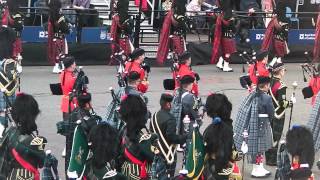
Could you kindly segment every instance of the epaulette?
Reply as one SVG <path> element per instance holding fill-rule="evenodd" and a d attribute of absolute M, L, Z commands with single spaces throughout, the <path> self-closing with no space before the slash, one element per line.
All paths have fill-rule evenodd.
<path fill-rule="evenodd" d="M 38 146 L 39 151 L 40 150 L 44 150 L 44 146 L 45 142 L 44 144 L 44 138 L 36 136 L 36 137 L 33 138 L 30 144 L 32 146 Z"/>

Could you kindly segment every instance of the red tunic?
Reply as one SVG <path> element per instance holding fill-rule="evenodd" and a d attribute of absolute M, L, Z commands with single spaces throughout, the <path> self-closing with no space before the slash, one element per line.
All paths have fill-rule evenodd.
<path fill-rule="evenodd" d="M 63 93 L 63 95 L 61 101 L 61 111 L 67 113 L 69 112 L 69 93 L 72 92 L 74 84 L 76 80 L 76 77 L 73 72 L 68 71 L 64 70 L 60 75 L 60 80 Z M 76 98 L 75 97 L 71 103 L 70 102 L 71 107 L 71 111 L 76 107 L 72 104 L 76 104 L 77 107 L 77 105 Z"/>
<path fill-rule="evenodd" d="M 314 105 L 316 97 L 316 96 L 318 93 L 320 89 L 320 77 L 314 77 L 310 80 L 309 85 L 312 89 L 314 96 L 313 94 L 312 101 L 312 105 Z"/>
<path fill-rule="evenodd" d="M 256 85 L 257 83 L 257 77 L 259 76 L 263 76 L 267 77 L 269 76 L 269 72 L 267 68 L 266 67 L 266 63 L 265 65 L 262 61 L 258 61 L 256 64 L 256 68 L 255 70 L 255 65 L 250 65 L 249 68 L 248 72 L 250 77 L 250 79 L 252 82 L 252 83 Z"/>
<path fill-rule="evenodd" d="M 174 78 L 176 82 L 175 83 L 175 89 L 179 88 L 179 84 L 178 80 L 176 76 L 178 75 L 181 78 L 186 75 L 189 75 L 193 77 L 194 79 L 195 77 L 195 72 L 192 71 L 190 67 L 184 64 L 182 64 L 179 66 L 179 70 L 178 73 L 173 72 L 173 80 Z M 192 89 L 192 93 L 197 96 L 199 95 L 199 91 L 197 82 L 194 82 L 193 85 Z"/>
<path fill-rule="evenodd" d="M 140 79 L 141 81 L 145 81 L 147 80 L 146 78 L 146 74 L 143 68 L 142 69 L 140 64 L 141 63 L 139 63 L 135 61 L 131 62 L 127 62 L 125 66 L 125 73 L 128 74 L 133 71 L 135 71 L 139 73 L 140 75 Z M 142 82 L 138 85 L 138 91 L 143 92 L 141 93 L 146 93 L 146 92 L 148 89 L 148 84 L 146 84 Z"/>

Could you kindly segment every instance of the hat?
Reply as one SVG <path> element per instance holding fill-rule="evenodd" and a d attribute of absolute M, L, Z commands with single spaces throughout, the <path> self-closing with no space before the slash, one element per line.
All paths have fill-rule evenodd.
<path fill-rule="evenodd" d="M 165 90 L 174 90 L 175 88 L 175 80 L 173 79 L 164 79 L 163 82 L 163 86 Z"/>
<path fill-rule="evenodd" d="M 185 52 L 183 52 L 179 57 L 179 63 L 184 63 L 187 59 L 191 58 L 191 53 L 187 51 Z"/>
<path fill-rule="evenodd" d="M 91 94 L 89 93 L 85 93 L 87 92 L 83 93 L 77 97 L 77 99 L 79 104 L 83 104 L 83 105 L 90 102 L 91 100 Z"/>
<path fill-rule="evenodd" d="M 256 57 L 257 61 L 261 61 L 266 57 L 268 56 L 268 51 L 261 51 L 261 50 L 257 52 Z"/>
<path fill-rule="evenodd" d="M 259 76 L 258 79 L 258 85 L 261 84 L 271 83 L 269 82 L 271 81 L 270 77 L 264 76 Z"/>
<path fill-rule="evenodd" d="M 194 82 L 195 80 L 195 78 L 189 75 L 187 75 L 183 76 L 180 80 L 180 84 L 182 85 L 186 84 L 190 84 Z"/>
<path fill-rule="evenodd" d="M 140 74 L 136 71 L 131 71 L 130 73 L 129 71 L 127 78 L 128 76 L 128 81 L 136 81 L 140 79 Z"/>
<path fill-rule="evenodd" d="M 284 63 L 278 63 L 274 64 L 272 68 L 272 72 L 276 72 L 280 70 L 285 68 Z"/>
<path fill-rule="evenodd" d="M 163 93 L 161 96 L 160 101 L 165 102 L 172 102 L 173 100 L 173 96 L 171 94 L 167 93 Z"/>
<path fill-rule="evenodd" d="M 130 55 L 130 58 L 133 60 L 137 59 L 137 58 L 145 53 L 145 51 L 144 50 L 140 48 L 136 48 Z"/>
<path fill-rule="evenodd" d="M 63 63 L 65 69 L 70 67 L 75 61 L 75 58 L 72 56 L 63 56 L 62 55 L 61 60 Z"/>

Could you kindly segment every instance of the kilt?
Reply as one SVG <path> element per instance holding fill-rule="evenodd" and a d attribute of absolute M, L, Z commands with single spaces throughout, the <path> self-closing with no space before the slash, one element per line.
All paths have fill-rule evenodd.
<path fill-rule="evenodd" d="M 313 107 L 312 108 L 308 121 L 307 126 L 310 130 L 313 135 L 314 145 L 315 150 L 318 151 L 320 148 L 320 112 L 319 114 L 320 106 L 320 93 L 318 93 L 316 97 L 315 103 Z"/>
<path fill-rule="evenodd" d="M 243 135 L 244 130 L 248 130 L 248 136 L 247 140 L 248 148 L 248 155 L 255 155 L 259 153 L 263 153 L 272 147 L 272 132 L 269 120 L 269 118 L 259 118 L 259 114 L 258 109 L 259 98 L 258 93 L 254 91 L 247 96 L 241 103 L 239 107 L 239 110 L 236 116 L 234 128 L 234 140 L 237 150 L 239 151 L 241 150 L 241 146 L 244 140 Z M 262 121 L 263 123 L 263 127 L 260 126 Z"/>
<path fill-rule="evenodd" d="M 66 52 L 66 46 L 65 42 L 66 43 L 65 39 L 58 38 L 54 38 L 52 46 L 53 50 L 52 48 L 52 54 L 49 54 L 49 59 L 51 64 L 59 63 L 59 58 L 60 60 L 59 56 L 65 54 Z"/>
<path fill-rule="evenodd" d="M 4 98 L 5 98 L 2 91 L 1 93 L 0 91 L 0 112 L 3 112 L 5 109 L 7 104 Z M 8 99 L 12 105 L 15 99 L 15 92 L 13 95 L 9 96 L 8 95 Z"/>
<path fill-rule="evenodd" d="M 221 40 L 221 51 L 223 55 L 230 54 L 230 55 L 236 52 L 237 51 L 236 48 L 236 44 L 235 39 L 231 38 L 233 39 L 229 38 L 224 38 L 224 36 Z"/>
<path fill-rule="evenodd" d="M 172 35 L 173 37 L 171 38 L 172 46 L 172 51 L 176 53 L 177 55 L 181 55 L 184 51 L 184 41 L 182 36 L 180 35 Z"/>
<path fill-rule="evenodd" d="M 128 57 L 131 52 L 132 52 L 131 47 L 129 42 L 129 38 L 127 37 L 123 37 L 125 38 L 119 38 L 119 44 L 121 48 L 124 52 L 124 54 Z"/>
<path fill-rule="evenodd" d="M 159 180 L 168 180 L 173 177 L 174 177 L 175 170 L 176 166 L 176 161 L 174 161 L 174 163 L 170 165 L 167 165 L 165 158 L 159 155 L 157 156 L 156 156 L 154 161 L 152 165 L 152 174 L 153 178 L 155 178 Z M 170 175 L 170 177 L 167 176 Z M 176 156 L 175 158 L 177 158 Z"/>
<path fill-rule="evenodd" d="M 277 40 L 279 39 L 274 39 L 274 52 L 276 56 L 280 57 L 284 57 L 288 52 L 287 51 L 287 47 L 285 46 L 287 46 L 285 41 Z"/>
<path fill-rule="evenodd" d="M 13 57 L 17 57 L 22 51 L 22 43 L 21 38 L 16 38 L 16 39 L 13 44 Z"/>

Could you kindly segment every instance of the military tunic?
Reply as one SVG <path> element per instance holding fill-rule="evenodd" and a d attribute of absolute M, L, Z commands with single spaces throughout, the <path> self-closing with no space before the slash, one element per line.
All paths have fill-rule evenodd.
<path fill-rule="evenodd" d="M 290 101 L 286 100 L 286 91 L 287 87 L 286 86 L 279 78 L 274 77 L 273 76 L 271 80 L 270 87 L 271 87 L 269 93 L 272 97 L 273 103 L 275 110 L 275 115 L 273 119 L 272 117 L 271 125 L 273 132 L 273 139 L 274 143 L 273 144 L 273 148 L 266 152 L 266 154 L 267 164 L 271 164 L 275 165 L 276 164 L 276 160 L 278 145 L 281 138 L 284 126 L 285 120 L 285 112 L 286 108 L 290 107 Z"/>
<path fill-rule="evenodd" d="M 14 129 L 12 129 L 8 145 L 10 153 L 9 152 L 9 157 L 11 164 L 11 169 L 9 174 L 6 180 L 18 180 L 16 179 L 27 180 L 32 179 L 36 180 L 40 180 L 40 174 L 37 168 L 42 168 L 44 164 L 45 156 L 44 147 L 47 142 L 46 138 L 32 134 L 21 134 L 19 130 L 14 127 L 10 127 Z"/>

